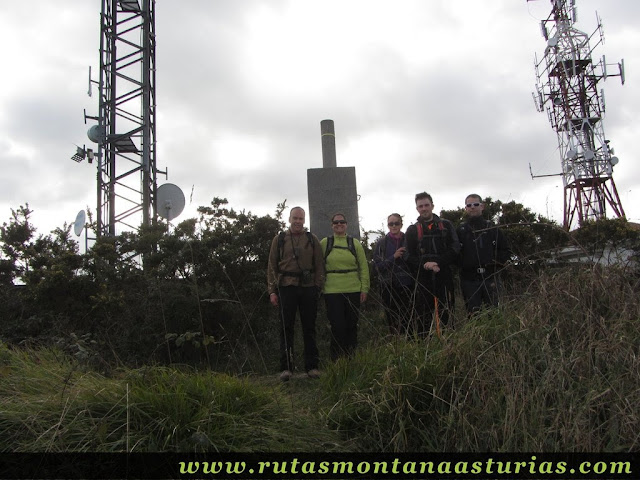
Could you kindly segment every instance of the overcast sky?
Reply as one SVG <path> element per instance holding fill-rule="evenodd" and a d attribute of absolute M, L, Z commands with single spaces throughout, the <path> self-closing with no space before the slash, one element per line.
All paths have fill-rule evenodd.
<path fill-rule="evenodd" d="M 467 193 L 473 192 L 505 201 L 514 200 L 562 223 L 563 193 L 561 177 L 530 178 L 529 163 L 535 176 L 561 172 L 557 141 L 546 114 L 536 112 L 531 93 L 535 88 L 534 55 L 541 56 L 546 44 L 540 32 L 540 21 L 550 14 L 549 0 L 393 0 L 160 0 L 156 1 L 158 169 L 168 169 L 169 177 L 157 181 L 178 184 L 186 195 L 187 207 L 177 221 L 196 216 L 196 207 L 209 204 L 214 196 L 226 197 L 232 207 L 260 215 L 273 214 L 279 202 L 307 207 L 306 169 L 322 167 L 320 120 L 331 119 L 335 121 L 337 165 L 356 167 L 361 228 L 381 229 L 389 212 L 405 215 L 405 227 L 416 218 L 414 194 L 425 190 L 433 195 L 436 212 L 461 206 Z M 98 78 L 100 0 L 26 0 L 0 2 L 0 46 L 3 64 L 0 80 L 0 223 L 10 220 L 10 209 L 29 203 L 39 234 L 73 222 L 79 209 L 96 209 L 96 166 L 69 160 L 77 145 L 91 146 L 82 114 L 97 115 L 99 97 L 87 95 L 89 65 Z M 603 128 L 620 160 L 613 175 L 628 219 L 640 223 L 640 166 L 637 143 L 640 138 L 640 3 L 636 0 L 577 0 L 579 29 L 590 34 L 596 29 L 596 10 L 604 25 L 605 43 L 596 49 L 596 58 L 605 55 L 609 64 L 625 59 L 626 85 L 615 77 L 603 82 L 607 108 Z"/>

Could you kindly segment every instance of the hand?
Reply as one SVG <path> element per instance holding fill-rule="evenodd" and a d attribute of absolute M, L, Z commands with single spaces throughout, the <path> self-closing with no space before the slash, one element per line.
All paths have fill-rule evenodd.
<path fill-rule="evenodd" d="M 403 256 L 406 250 L 406 247 L 401 247 L 397 249 L 393 256 L 394 256 L 394 259 L 397 259 Z"/>
<path fill-rule="evenodd" d="M 269 299 L 271 304 L 275 307 L 277 307 L 279 303 L 278 295 L 274 293 L 271 293 Z"/>
<path fill-rule="evenodd" d="M 360 295 L 360 302 L 361 304 L 366 302 L 368 295 L 367 293 L 363 292 L 361 292 Z"/>
<path fill-rule="evenodd" d="M 424 269 L 428 271 L 430 270 L 436 273 L 437 273 L 441 270 L 440 269 L 439 265 L 435 262 L 426 262 L 423 266 Z"/>

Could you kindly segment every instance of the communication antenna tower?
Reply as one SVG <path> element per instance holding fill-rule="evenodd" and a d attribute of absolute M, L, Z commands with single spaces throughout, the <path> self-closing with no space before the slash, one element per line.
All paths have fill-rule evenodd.
<path fill-rule="evenodd" d="M 533 95 L 536 108 L 539 112 L 546 111 L 550 122 L 557 135 L 564 187 L 564 228 L 568 230 L 577 223 L 581 227 L 586 221 L 606 218 L 608 208 L 617 217 L 623 217 L 624 213 L 612 174 L 618 159 L 605 136 L 602 120 L 605 112 L 604 91 L 598 91 L 598 82 L 610 76 L 619 76 L 624 85 L 624 60 L 617 64 L 618 72 L 613 74 L 607 72 L 607 64 L 604 56 L 595 62 L 592 58 L 593 50 L 604 41 L 602 22 L 596 13 L 597 28 L 590 36 L 576 29 L 577 13 L 574 0 L 551 0 L 552 10 L 547 19 L 541 21 L 542 34 L 547 43 L 543 59 L 535 59 L 536 91 Z"/>
<path fill-rule="evenodd" d="M 90 119 L 98 122 L 88 130 L 89 139 L 98 144 L 97 153 L 79 148 L 73 159 L 80 162 L 87 153 L 88 161 L 97 160 L 97 237 L 116 235 L 116 225 L 120 224 L 133 229 L 149 225 L 157 219 L 156 197 L 157 193 L 157 175 L 168 173 L 158 171 L 156 165 L 156 125 L 155 0 L 102 0 L 100 32 L 100 66 L 99 81 L 94 81 L 89 70 L 89 97 L 92 93 L 92 85 L 96 84 L 99 97 L 99 112 L 97 116 L 88 116 L 85 111 L 85 123 Z"/>

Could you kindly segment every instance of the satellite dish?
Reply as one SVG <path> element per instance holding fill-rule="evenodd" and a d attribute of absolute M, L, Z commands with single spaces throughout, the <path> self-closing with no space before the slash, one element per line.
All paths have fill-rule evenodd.
<path fill-rule="evenodd" d="M 568 159 L 572 159 L 576 157 L 577 156 L 577 152 L 575 149 L 571 148 L 572 149 L 569 149 L 567 153 L 567 157 Z"/>
<path fill-rule="evenodd" d="M 80 236 L 82 232 L 85 227 L 86 216 L 84 210 L 80 210 L 78 213 L 74 222 L 74 232 L 76 236 Z"/>
<path fill-rule="evenodd" d="M 619 161 L 618 157 L 614 156 L 610 158 L 610 161 L 612 166 L 618 165 Z"/>
<path fill-rule="evenodd" d="M 549 39 L 547 43 L 549 47 L 553 47 L 557 46 L 558 42 L 558 39 L 555 37 L 553 37 Z"/>
<path fill-rule="evenodd" d="M 157 204 L 157 214 L 170 221 L 181 214 L 185 206 L 185 196 L 181 189 L 177 186 L 170 183 L 160 185 L 157 190 L 156 200 Z"/>
<path fill-rule="evenodd" d="M 90 127 L 87 133 L 89 139 L 93 142 L 99 144 L 103 144 L 106 139 L 105 128 L 98 125 L 93 125 L 95 126 Z"/>

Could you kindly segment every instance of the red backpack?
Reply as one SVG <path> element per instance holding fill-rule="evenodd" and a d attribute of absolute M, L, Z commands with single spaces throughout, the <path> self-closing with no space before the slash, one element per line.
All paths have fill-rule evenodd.
<path fill-rule="evenodd" d="M 424 235 L 422 222 L 418 222 L 416 225 L 418 236 L 418 242 L 422 242 L 421 241 Z M 438 228 L 442 233 L 443 238 L 446 237 L 446 230 L 442 221 L 443 220 L 439 220 L 438 224 Z M 431 229 L 433 223 L 429 224 L 429 229 Z"/>

